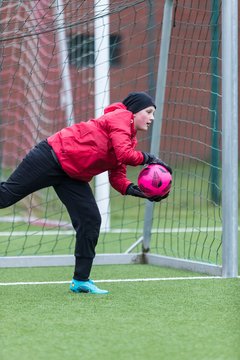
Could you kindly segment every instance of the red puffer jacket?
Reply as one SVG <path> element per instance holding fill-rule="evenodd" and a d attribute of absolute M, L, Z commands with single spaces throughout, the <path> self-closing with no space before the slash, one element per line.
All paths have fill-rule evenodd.
<path fill-rule="evenodd" d="M 139 151 L 134 151 L 137 144 L 136 133 L 133 122 L 133 114 L 121 103 L 114 103 L 105 108 L 104 115 L 96 119 L 92 119 L 86 122 L 81 122 L 65 128 L 51 136 L 47 139 L 49 144 L 53 149 L 64 171 L 71 177 L 80 180 L 88 182 L 92 179 L 92 177 L 106 171 L 109 173 L 109 181 L 114 188 L 122 194 L 125 194 L 127 187 L 131 182 L 126 176 L 126 165 L 138 166 L 143 162 L 143 154 Z"/>

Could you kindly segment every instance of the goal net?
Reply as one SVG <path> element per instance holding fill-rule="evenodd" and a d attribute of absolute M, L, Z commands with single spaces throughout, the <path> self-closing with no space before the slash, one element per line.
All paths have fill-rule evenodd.
<path fill-rule="evenodd" d="M 101 214 L 109 219 L 109 228 L 101 231 L 97 250 L 97 254 L 140 254 L 150 248 L 149 255 L 161 255 L 164 260 L 174 258 L 209 264 L 219 273 L 222 262 L 222 249 L 221 162 L 222 150 L 221 105 L 222 93 L 221 56 L 221 2 L 204 0 L 154 1 L 129 0 L 95 1 L 60 0 L 16 1 L 2 0 L 0 16 L 1 37 L 0 44 L 1 74 L 0 79 L 0 124 L 1 128 L 0 147 L 0 163 L 1 179 L 5 180 L 29 150 L 39 141 L 66 126 L 95 117 L 99 112 L 99 103 L 120 101 L 131 91 L 145 91 L 163 103 L 157 103 L 155 124 L 148 134 L 138 134 L 138 149 L 148 151 L 152 150 L 174 169 L 172 190 L 168 199 L 154 205 L 138 199 L 120 195 L 112 189 L 105 191 L 106 180 L 100 185 L 96 180 L 91 182 L 94 191 L 108 200 L 107 213 Z M 75 237 L 67 212 L 50 187 L 33 194 L 13 206 L 1 210 L 0 235 L 0 251 L 1 261 L 9 257 L 55 255 L 70 255 L 74 253 Z M 100 86 L 96 87 L 96 66 L 105 65 L 107 70 L 102 76 Z M 128 167 L 128 176 L 135 184 L 140 168 Z M 164 11 L 169 2 L 169 18 L 164 20 Z M 107 50 L 103 43 L 107 38 Z M 96 29 L 96 19 L 100 20 Z"/>

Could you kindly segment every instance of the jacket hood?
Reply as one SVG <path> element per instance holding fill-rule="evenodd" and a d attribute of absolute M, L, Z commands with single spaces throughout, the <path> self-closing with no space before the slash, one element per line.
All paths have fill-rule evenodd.
<path fill-rule="evenodd" d="M 116 102 L 118 103 L 113 103 L 107 106 L 104 110 L 104 114 L 106 114 L 110 112 L 112 112 L 116 110 L 127 110 L 126 106 L 122 103 L 120 102 Z"/>

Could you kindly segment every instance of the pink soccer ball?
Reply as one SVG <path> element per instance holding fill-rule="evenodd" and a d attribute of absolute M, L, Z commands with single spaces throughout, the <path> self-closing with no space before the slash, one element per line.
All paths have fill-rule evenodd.
<path fill-rule="evenodd" d="M 140 172 L 138 178 L 138 185 L 140 189 L 147 197 L 162 196 L 166 195 L 170 190 L 172 182 L 172 177 L 170 173 L 164 166 L 157 164 L 149 164 L 149 165 L 143 168 Z"/>

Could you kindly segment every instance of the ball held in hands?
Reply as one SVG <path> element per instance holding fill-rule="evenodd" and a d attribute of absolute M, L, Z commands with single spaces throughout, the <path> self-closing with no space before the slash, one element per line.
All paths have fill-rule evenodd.
<path fill-rule="evenodd" d="M 154 201 L 159 201 L 168 196 L 171 188 L 172 182 L 172 176 L 168 169 L 164 166 L 156 163 L 152 163 L 142 169 L 138 177 L 138 186 L 142 193 Z"/>

